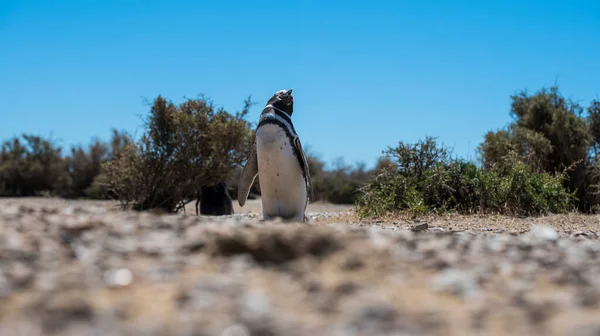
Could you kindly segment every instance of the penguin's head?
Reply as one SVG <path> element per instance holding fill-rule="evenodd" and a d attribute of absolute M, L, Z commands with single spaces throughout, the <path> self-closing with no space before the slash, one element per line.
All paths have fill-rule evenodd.
<path fill-rule="evenodd" d="M 293 110 L 294 99 L 292 93 L 293 88 L 288 90 L 281 90 L 276 92 L 266 104 L 271 105 L 280 110 L 286 113 L 291 117 Z"/>

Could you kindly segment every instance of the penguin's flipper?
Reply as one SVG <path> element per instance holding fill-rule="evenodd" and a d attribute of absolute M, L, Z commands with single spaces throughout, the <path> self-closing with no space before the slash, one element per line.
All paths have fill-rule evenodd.
<path fill-rule="evenodd" d="M 311 200 L 314 199 L 314 194 L 311 179 L 308 163 L 300 142 L 299 137 L 296 136 L 294 139 L 294 144 L 296 147 L 302 160 L 305 169 L 305 173 L 306 177 L 307 187 L 310 197 Z"/>
<path fill-rule="evenodd" d="M 250 190 L 258 173 L 258 165 L 256 148 L 256 144 L 253 144 L 250 155 L 249 156 L 247 162 L 242 171 L 238 186 L 238 191 L 237 196 L 238 204 L 243 207 L 247 199 Z"/>

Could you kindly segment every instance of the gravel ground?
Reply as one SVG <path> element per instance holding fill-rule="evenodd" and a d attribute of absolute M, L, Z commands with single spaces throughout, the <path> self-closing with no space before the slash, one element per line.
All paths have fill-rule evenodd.
<path fill-rule="evenodd" d="M 166 215 L 115 211 L 114 203 L 33 199 L 4 199 L 0 201 L 0 336 L 44 335 L 430 335 L 600 335 L 600 217 L 574 214 L 520 219 L 496 216 L 455 216 L 422 218 L 418 222 L 404 217 L 361 222 L 348 207 L 314 204 L 309 207 L 310 225 L 261 221 L 256 209 L 257 202 L 232 216 L 196 217 L 188 208 L 186 214 Z"/>

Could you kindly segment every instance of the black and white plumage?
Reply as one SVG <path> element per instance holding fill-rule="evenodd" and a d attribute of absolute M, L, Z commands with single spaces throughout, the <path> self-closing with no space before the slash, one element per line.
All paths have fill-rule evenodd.
<path fill-rule="evenodd" d="M 302 146 L 291 119 L 294 101 L 292 94 L 292 89 L 277 91 L 267 103 L 261 114 L 256 131 L 256 136 L 247 162 L 242 172 L 238 189 L 238 202 L 240 206 L 244 205 L 251 187 L 256 177 L 259 176 L 263 216 L 265 220 L 277 217 L 284 219 L 305 222 L 306 220 L 305 212 L 312 190 L 310 174 L 306 158 Z"/>

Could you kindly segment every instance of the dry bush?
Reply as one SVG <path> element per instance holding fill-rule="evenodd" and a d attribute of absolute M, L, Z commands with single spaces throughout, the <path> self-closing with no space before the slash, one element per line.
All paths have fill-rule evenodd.
<path fill-rule="evenodd" d="M 0 154 L 0 196 L 10 196 L 14 197 L 33 196 L 48 194 L 54 194 L 56 189 L 64 178 L 65 164 L 62 158 L 61 152 L 61 148 L 53 143 L 52 139 L 45 139 L 39 136 L 28 134 L 24 134 L 20 137 L 15 137 L 4 142 Z"/>
<path fill-rule="evenodd" d="M 108 145 L 98 140 L 94 140 L 87 150 L 82 146 L 76 146 L 72 148 L 70 156 L 65 158 L 65 163 L 66 173 L 60 186 L 59 192 L 61 196 L 68 198 L 75 198 L 86 197 L 86 191 L 92 184 L 95 178 L 100 174 L 102 163 L 108 160 L 109 150 Z"/>
<path fill-rule="evenodd" d="M 105 183 L 121 202 L 123 207 L 138 210 L 160 208 L 169 212 L 177 211 L 194 198 L 201 187 L 211 185 L 226 180 L 239 165 L 246 159 L 252 136 L 250 125 L 244 118 L 252 104 L 249 98 L 245 101 L 243 110 L 233 115 L 221 108 L 216 108 L 211 101 L 202 97 L 195 99 L 189 99 L 181 104 L 176 105 L 160 96 L 155 99 L 145 122 L 146 129 L 140 141 L 126 145 L 119 158 L 104 164 L 106 179 Z"/>

